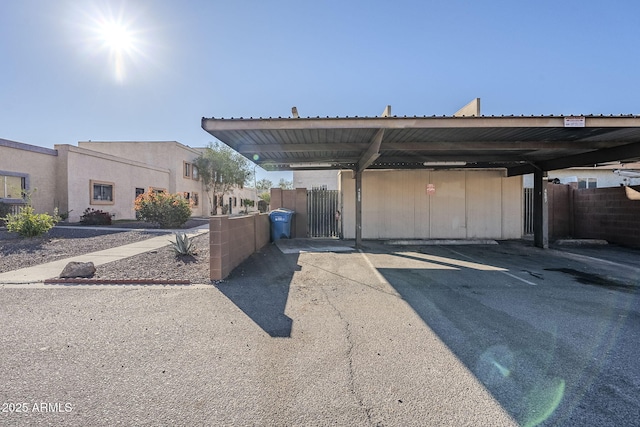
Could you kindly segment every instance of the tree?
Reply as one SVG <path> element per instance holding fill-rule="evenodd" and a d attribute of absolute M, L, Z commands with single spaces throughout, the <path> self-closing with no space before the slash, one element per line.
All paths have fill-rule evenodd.
<path fill-rule="evenodd" d="M 193 162 L 197 168 L 209 200 L 210 212 L 215 215 L 217 207 L 214 204 L 215 196 L 222 198 L 235 187 L 242 188 L 249 183 L 253 176 L 253 174 L 248 160 L 227 146 L 220 144 L 209 144 L 198 158 Z"/>
<path fill-rule="evenodd" d="M 283 178 L 281 178 L 279 182 L 278 187 L 284 190 L 285 189 L 293 189 L 293 182 L 291 181 L 286 180 Z"/>
<path fill-rule="evenodd" d="M 270 202 L 270 190 L 273 186 L 273 182 L 265 178 L 264 178 L 259 181 L 257 181 L 256 186 L 256 191 L 259 199 L 265 201 L 268 205 Z"/>
<path fill-rule="evenodd" d="M 264 178 L 256 182 L 256 190 L 259 192 L 264 192 L 270 190 L 273 186 L 273 182 L 265 178 Z"/>

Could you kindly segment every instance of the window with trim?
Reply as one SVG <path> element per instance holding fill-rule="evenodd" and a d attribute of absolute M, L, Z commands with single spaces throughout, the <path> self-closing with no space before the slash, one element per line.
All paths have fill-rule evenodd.
<path fill-rule="evenodd" d="M 197 207 L 199 203 L 199 198 L 198 193 L 194 192 L 192 193 L 191 194 L 191 200 L 193 204 L 194 207 Z"/>
<path fill-rule="evenodd" d="M 593 188 L 597 188 L 597 178 L 579 178 L 578 181 L 578 188 L 581 189 Z"/>
<path fill-rule="evenodd" d="M 192 163 L 192 179 L 195 180 L 199 180 L 199 173 L 198 168 L 194 165 Z"/>
<path fill-rule="evenodd" d="M 192 164 L 187 162 L 183 162 L 183 177 L 186 178 L 191 178 L 192 174 Z"/>
<path fill-rule="evenodd" d="M 97 204 L 110 205 L 114 204 L 115 198 L 114 190 L 115 184 L 111 182 L 106 182 L 90 180 L 90 204 Z"/>
<path fill-rule="evenodd" d="M 0 172 L 0 199 L 22 199 L 27 188 L 27 175 L 8 172 Z"/>

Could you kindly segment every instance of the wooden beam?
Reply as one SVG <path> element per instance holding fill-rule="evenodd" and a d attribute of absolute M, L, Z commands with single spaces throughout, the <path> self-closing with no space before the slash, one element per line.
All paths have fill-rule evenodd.
<path fill-rule="evenodd" d="M 534 173 L 534 242 L 535 246 L 546 249 L 549 245 L 548 224 L 548 200 L 546 172 L 537 169 Z"/>
<path fill-rule="evenodd" d="M 282 153 L 309 152 L 325 152 L 329 151 L 352 152 L 357 152 L 359 153 L 368 148 L 369 144 L 365 143 L 318 143 L 286 144 L 242 144 L 235 150 L 242 154 L 265 153 L 273 152 Z"/>
<path fill-rule="evenodd" d="M 564 128 L 564 116 L 495 116 L 463 117 L 441 116 L 421 117 L 369 117 L 301 118 L 248 118 L 230 119 L 202 118 L 201 125 L 204 130 L 211 133 L 217 131 L 321 129 L 366 129 L 385 128 L 389 129 L 432 128 L 436 129 L 441 128 Z M 585 128 L 625 128 L 640 127 L 640 116 L 587 116 Z"/>
<path fill-rule="evenodd" d="M 380 155 L 379 151 L 384 133 L 384 129 L 379 129 L 371 141 L 369 146 L 367 150 L 363 153 L 358 162 L 357 172 L 361 172 L 374 162 Z"/>
<path fill-rule="evenodd" d="M 595 141 L 584 142 L 572 141 L 455 141 L 449 142 L 433 141 L 423 142 L 385 142 L 381 144 L 380 151 L 438 151 L 461 150 L 477 151 L 482 150 L 491 151 L 514 150 L 527 151 L 545 149 L 551 150 L 558 149 L 597 149 L 610 147 L 611 142 Z M 256 144 L 247 143 L 239 145 L 236 149 L 239 153 L 244 154 L 279 152 L 285 153 L 334 151 L 349 152 L 363 152 L 370 144 L 361 143 L 317 142 L 319 143 L 308 143 Z"/>
<path fill-rule="evenodd" d="M 357 249 L 361 249 L 362 239 L 362 171 L 358 171 L 354 173 L 355 177 L 355 195 L 356 199 L 355 203 L 356 209 L 355 228 L 356 226 L 355 235 L 355 245 Z"/>
<path fill-rule="evenodd" d="M 537 167 L 530 163 L 527 164 L 524 164 L 516 166 L 508 167 L 507 170 L 507 177 L 523 175 L 533 173 L 536 169 L 540 169 Z"/>
<path fill-rule="evenodd" d="M 640 158 L 640 142 L 634 143 L 596 150 L 585 153 L 537 162 L 537 164 L 542 170 L 546 171 L 570 168 L 573 167 L 593 165 L 600 163 L 636 159 Z"/>

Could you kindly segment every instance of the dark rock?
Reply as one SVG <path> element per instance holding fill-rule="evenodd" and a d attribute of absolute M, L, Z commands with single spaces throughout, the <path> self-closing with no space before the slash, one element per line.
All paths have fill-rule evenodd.
<path fill-rule="evenodd" d="M 63 278 L 72 278 L 81 277 L 85 278 L 92 277 L 96 271 L 96 269 L 93 262 L 69 262 L 65 267 L 58 277 Z"/>

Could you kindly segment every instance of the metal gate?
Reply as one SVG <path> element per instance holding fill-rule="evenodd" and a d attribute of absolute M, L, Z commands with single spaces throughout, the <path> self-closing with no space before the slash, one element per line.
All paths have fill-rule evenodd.
<path fill-rule="evenodd" d="M 534 221 L 533 219 L 534 203 L 534 188 L 524 188 L 524 231 L 523 229 L 525 235 L 530 235 L 534 234 L 534 229 L 533 225 Z"/>
<path fill-rule="evenodd" d="M 309 237 L 341 237 L 340 220 L 340 193 L 336 190 L 312 189 L 307 192 L 308 233 Z"/>

